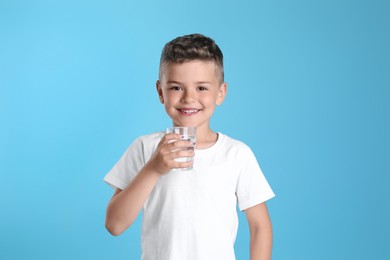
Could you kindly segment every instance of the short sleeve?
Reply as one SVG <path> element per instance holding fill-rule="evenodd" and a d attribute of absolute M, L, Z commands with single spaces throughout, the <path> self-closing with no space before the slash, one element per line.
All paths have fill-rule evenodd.
<path fill-rule="evenodd" d="M 244 146 L 240 153 L 241 162 L 240 173 L 237 184 L 236 193 L 240 210 L 243 211 L 251 207 L 266 201 L 270 199 L 275 196 L 258 163 L 255 156 L 249 147 Z"/>
<path fill-rule="evenodd" d="M 127 186 L 137 174 L 143 166 L 145 164 L 145 160 L 143 150 L 143 144 L 140 139 L 136 139 L 128 148 L 117 163 L 115 165 L 106 175 L 103 180 L 113 188 L 118 188 L 122 190 L 127 187 Z"/>

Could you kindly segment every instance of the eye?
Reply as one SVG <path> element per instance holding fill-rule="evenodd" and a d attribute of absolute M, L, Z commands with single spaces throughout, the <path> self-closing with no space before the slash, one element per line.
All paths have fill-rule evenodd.
<path fill-rule="evenodd" d="M 172 86 L 168 89 L 171 90 L 176 91 L 180 91 L 182 88 L 178 86 Z"/>
<path fill-rule="evenodd" d="M 207 88 L 203 86 L 199 86 L 197 89 L 199 90 L 197 91 L 204 91 L 209 90 Z"/>

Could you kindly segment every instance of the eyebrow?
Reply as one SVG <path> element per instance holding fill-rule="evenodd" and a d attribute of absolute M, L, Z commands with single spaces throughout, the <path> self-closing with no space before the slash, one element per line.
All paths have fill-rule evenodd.
<path fill-rule="evenodd" d="M 212 82 L 206 81 L 200 81 L 196 82 L 196 84 L 212 84 Z M 180 85 L 183 84 L 177 81 L 167 81 L 167 84 L 178 84 Z"/>
<path fill-rule="evenodd" d="M 167 84 L 179 84 L 179 85 L 182 83 L 175 81 L 167 81 Z"/>
<path fill-rule="evenodd" d="M 212 84 L 212 82 L 206 81 L 200 81 L 195 83 L 199 84 Z"/>

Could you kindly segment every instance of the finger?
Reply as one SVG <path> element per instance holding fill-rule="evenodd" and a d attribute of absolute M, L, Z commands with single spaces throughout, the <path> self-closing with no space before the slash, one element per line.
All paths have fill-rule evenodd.
<path fill-rule="evenodd" d="M 179 158 L 193 158 L 195 154 L 193 150 L 180 150 L 172 152 L 168 155 L 169 159 L 169 160 L 173 160 Z"/>
<path fill-rule="evenodd" d="M 171 143 L 169 143 L 169 148 L 173 150 L 183 148 L 194 148 L 194 143 L 190 142 L 192 141 L 184 140 L 177 140 L 179 141 L 175 141 Z"/>
<path fill-rule="evenodd" d="M 172 164 L 173 167 L 171 167 L 176 169 L 183 168 L 188 168 L 193 166 L 193 160 L 188 160 L 190 161 L 182 162 L 178 162 L 174 161 Z"/>
<path fill-rule="evenodd" d="M 173 162 L 177 160 L 192 160 L 195 154 L 193 150 L 175 150 L 177 151 L 173 151 L 164 154 L 164 158 L 163 160 L 170 163 L 171 162 Z"/>
<path fill-rule="evenodd" d="M 193 161 L 194 156 L 194 152 L 190 150 L 183 150 L 181 151 L 173 152 L 169 154 L 167 154 L 164 161 L 168 164 L 170 168 L 185 167 L 180 165 L 176 164 L 179 163 L 190 161 Z"/>
<path fill-rule="evenodd" d="M 167 134 L 162 138 L 161 143 L 169 143 L 175 141 L 181 140 L 181 136 L 180 134 L 170 133 L 168 134 Z"/>

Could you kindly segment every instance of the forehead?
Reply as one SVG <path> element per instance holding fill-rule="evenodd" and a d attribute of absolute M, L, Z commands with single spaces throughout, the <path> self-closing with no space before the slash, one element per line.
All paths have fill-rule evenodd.
<path fill-rule="evenodd" d="M 212 81 L 220 81 L 220 70 L 216 63 L 212 61 L 193 60 L 182 63 L 178 63 L 170 62 L 161 66 L 160 71 L 160 79 L 163 81 L 172 80 L 181 81 L 185 80 Z"/>

